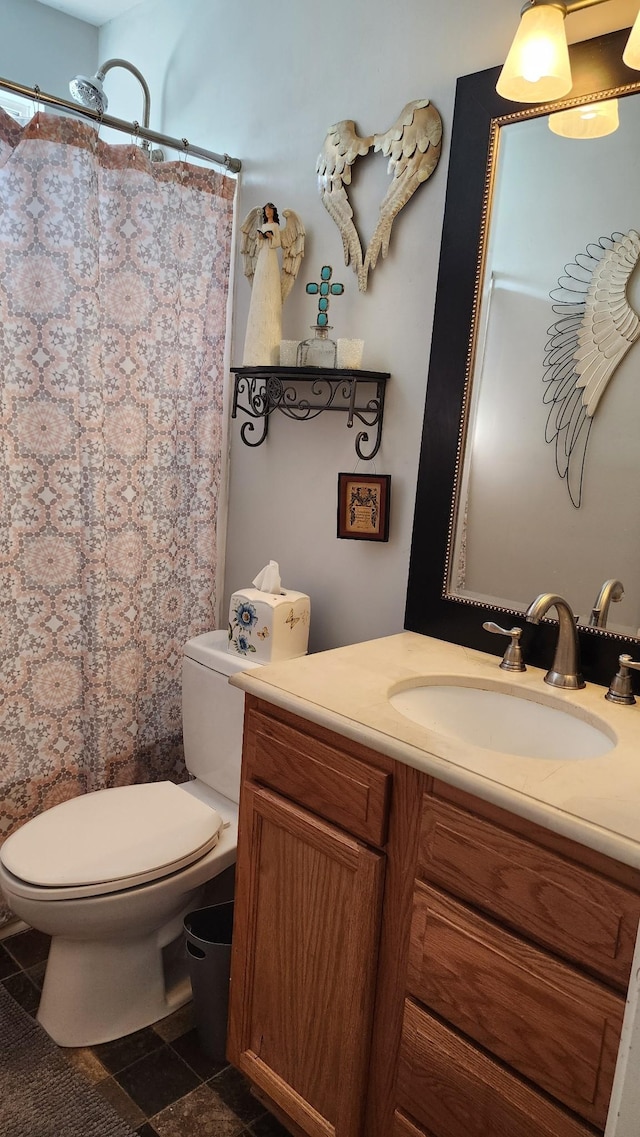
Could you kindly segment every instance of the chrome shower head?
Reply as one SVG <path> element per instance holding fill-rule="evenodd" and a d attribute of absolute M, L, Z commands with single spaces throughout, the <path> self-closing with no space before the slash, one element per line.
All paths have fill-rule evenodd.
<path fill-rule="evenodd" d="M 108 100 L 103 88 L 102 79 L 99 72 L 92 78 L 80 75 L 73 78 L 69 84 L 69 89 L 73 99 L 83 106 L 100 114 L 107 110 Z"/>

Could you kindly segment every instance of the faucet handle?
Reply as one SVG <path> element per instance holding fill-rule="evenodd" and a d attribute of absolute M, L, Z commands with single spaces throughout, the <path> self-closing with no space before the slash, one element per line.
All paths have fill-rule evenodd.
<path fill-rule="evenodd" d="M 520 641 L 522 633 L 522 628 L 516 626 L 510 629 L 505 629 L 490 621 L 483 622 L 483 629 L 489 632 L 510 637 L 510 642 L 506 649 L 502 660 L 499 666 L 502 669 L 513 672 L 522 672 L 527 669 L 524 663 Z"/>
<path fill-rule="evenodd" d="M 618 661 L 619 669 L 613 679 L 605 695 L 606 699 L 620 705 L 633 705 L 636 701 L 631 685 L 631 670 L 640 670 L 640 662 L 634 661 L 630 655 L 621 654 Z"/>

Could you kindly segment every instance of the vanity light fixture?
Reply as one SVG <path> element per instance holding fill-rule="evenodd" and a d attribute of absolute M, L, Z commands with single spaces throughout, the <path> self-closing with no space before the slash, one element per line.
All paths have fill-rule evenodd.
<path fill-rule="evenodd" d="M 569 4 L 553 0 L 527 0 L 522 9 L 520 23 L 496 85 L 497 92 L 504 98 L 521 103 L 535 103 L 553 101 L 562 97 L 571 90 L 572 80 L 564 22 L 566 17 L 576 11 L 602 3 L 607 0 L 570 0 Z M 628 67 L 640 70 L 640 11 L 636 18 L 623 55 L 623 61 Z"/>
<path fill-rule="evenodd" d="M 616 131 L 619 125 L 618 100 L 613 98 L 555 112 L 549 115 L 548 124 L 552 132 L 565 138 L 584 139 L 591 139 L 603 137 Z"/>

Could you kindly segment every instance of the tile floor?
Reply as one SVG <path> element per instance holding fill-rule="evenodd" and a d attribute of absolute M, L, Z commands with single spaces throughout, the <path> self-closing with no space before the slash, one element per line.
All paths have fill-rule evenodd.
<path fill-rule="evenodd" d="M 65 1055 L 111 1103 L 114 1108 L 141 1137 L 289 1137 L 284 1129 L 251 1094 L 243 1076 L 231 1066 L 214 1063 L 200 1048 L 193 1024 L 192 1005 L 188 1005 L 155 1025 L 119 1040 L 85 1049 L 62 1049 Z M 22 1007 L 35 1016 L 49 944 L 48 936 L 28 929 L 0 941 L 0 981 Z"/>

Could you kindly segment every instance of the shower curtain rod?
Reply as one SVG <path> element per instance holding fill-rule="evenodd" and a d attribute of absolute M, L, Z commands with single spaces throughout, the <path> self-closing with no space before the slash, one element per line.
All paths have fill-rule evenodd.
<path fill-rule="evenodd" d="M 224 167 L 232 173 L 238 173 L 241 169 L 241 161 L 226 154 L 222 155 L 193 145 L 186 139 L 180 140 L 139 125 L 137 122 L 130 123 L 107 114 L 101 114 L 74 102 L 42 92 L 37 86 L 30 88 L 0 77 L 0 88 L 44 104 L 69 110 L 75 115 L 83 116 L 106 126 L 162 146 L 163 145 L 213 162 Z"/>

